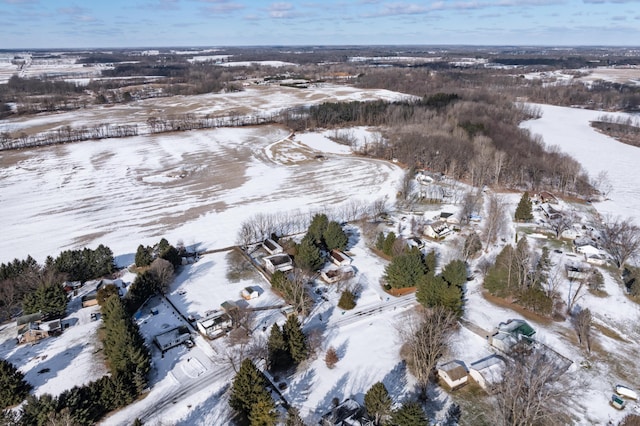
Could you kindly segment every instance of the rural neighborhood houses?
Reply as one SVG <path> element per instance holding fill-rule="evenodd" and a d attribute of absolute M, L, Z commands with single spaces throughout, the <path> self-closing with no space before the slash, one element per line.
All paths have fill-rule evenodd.
<path fill-rule="evenodd" d="M 446 222 L 440 220 L 435 222 L 425 225 L 423 230 L 424 234 L 430 238 L 435 239 L 441 239 L 452 233 L 453 231 Z"/>
<path fill-rule="evenodd" d="M 494 387 L 501 382 L 506 370 L 506 364 L 504 359 L 497 355 L 491 355 L 469 364 L 469 375 L 481 388 L 487 392 L 491 393 Z"/>
<path fill-rule="evenodd" d="M 343 266 L 347 266 L 351 264 L 352 260 L 349 256 L 342 252 L 336 249 L 334 249 L 330 251 L 329 257 L 332 263 L 339 267 Z"/>
<path fill-rule="evenodd" d="M 500 323 L 489 338 L 489 342 L 492 347 L 503 353 L 509 353 L 514 346 L 520 342 L 531 343 L 535 334 L 535 330 L 525 321 L 520 319 L 511 319 L 504 323 Z"/>
<path fill-rule="evenodd" d="M 153 341 L 156 345 L 163 353 L 172 348 L 180 345 L 186 342 L 191 340 L 191 334 L 186 326 L 180 326 L 157 335 L 154 337 Z"/>
<path fill-rule="evenodd" d="M 40 313 L 34 313 L 17 318 L 16 323 L 18 330 L 17 340 L 18 344 L 27 343 L 34 343 L 42 339 L 60 334 L 62 330 L 61 320 L 43 321 L 43 315 Z"/>

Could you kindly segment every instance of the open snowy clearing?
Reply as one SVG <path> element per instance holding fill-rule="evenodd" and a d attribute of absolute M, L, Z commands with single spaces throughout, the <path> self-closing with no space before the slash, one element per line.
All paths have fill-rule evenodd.
<path fill-rule="evenodd" d="M 403 171 L 390 163 L 342 155 L 338 156 L 324 155 L 322 161 L 314 158 L 318 152 L 287 139 L 288 133 L 277 125 L 251 128 L 221 129 L 87 142 L 22 151 L 3 152 L 0 157 L 0 198 L 3 205 L 0 215 L 5 224 L 4 237 L 0 243 L 0 261 L 4 262 L 30 254 L 39 261 L 64 249 L 106 244 L 121 258 L 120 264 L 128 266 L 138 244 L 155 244 L 162 236 L 175 243 L 179 240 L 200 250 L 232 246 L 241 222 L 257 213 L 328 208 L 349 200 L 360 200 L 364 203 L 383 197 L 394 198 L 396 185 Z M 323 146 L 335 146 L 334 151 L 344 147 L 324 139 Z"/>

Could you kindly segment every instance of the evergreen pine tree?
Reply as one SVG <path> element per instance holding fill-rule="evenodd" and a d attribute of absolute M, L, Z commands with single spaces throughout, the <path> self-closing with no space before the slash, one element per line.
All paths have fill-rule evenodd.
<path fill-rule="evenodd" d="M 436 255 L 435 250 L 432 250 L 425 256 L 424 261 L 425 266 L 427 274 L 429 272 L 435 274 L 436 266 Z"/>
<path fill-rule="evenodd" d="M 453 260 L 446 265 L 441 273 L 443 279 L 449 283 L 450 285 L 461 286 L 466 282 L 467 278 L 467 270 L 465 262 L 461 260 Z"/>
<path fill-rule="evenodd" d="M 136 252 L 135 259 L 135 265 L 138 267 L 142 267 L 149 266 L 153 260 L 152 248 L 139 245 Z"/>
<path fill-rule="evenodd" d="M 394 257 L 385 270 L 384 278 L 389 285 L 394 288 L 416 287 L 427 271 L 422 259 L 422 255 L 418 249 L 414 249 Z"/>
<path fill-rule="evenodd" d="M 515 221 L 526 222 L 533 220 L 532 207 L 531 200 L 530 200 L 528 192 L 524 192 L 519 202 L 515 212 Z"/>
<path fill-rule="evenodd" d="M 310 237 L 312 242 L 316 245 L 320 246 L 324 245 L 324 235 L 329 223 L 328 218 L 325 214 L 315 214 L 312 219 L 308 229 L 307 235 Z"/>
<path fill-rule="evenodd" d="M 285 422 L 285 426 L 305 426 L 305 424 L 302 418 L 301 417 L 298 409 L 294 407 L 290 407 L 287 412 L 287 416 Z"/>
<path fill-rule="evenodd" d="M 267 344 L 269 365 L 271 370 L 276 370 L 288 367 L 292 362 L 289 352 L 289 348 L 282 331 L 280 327 L 277 323 L 273 323 Z"/>
<path fill-rule="evenodd" d="M 274 426 L 277 424 L 278 418 L 274 401 L 268 392 L 263 389 L 263 392 L 257 393 L 255 402 L 252 405 L 248 417 L 250 426 Z"/>
<path fill-rule="evenodd" d="M 325 261 L 318 247 L 314 244 L 313 239 L 308 233 L 302 240 L 298 247 L 297 254 L 295 258 L 296 266 L 307 271 L 316 271 L 323 265 Z"/>
<path fill-rule="evenodd" d="M 375 425 L 379 425 L 391 412 L 392 401 L 387 389 L 382 382 L 377 382 L 366 392 L 364 399 L 364 406 L 370 418 L 373 418 Z"/>
<path fill-rule="evenodd" d="M 338 302 L 338 307 L 345 310 L 349 310 L 355 308 L 356 304 L 356 301 L 354 293 L 352 291 L 347 289 L 343 291 L 340 298 Z"/>
<path fill-rule="evenodd" d="M 416 401 L 410 401 L 403 404 L 400 408 L 393 412 L 391 420 L 391 424 L 394 426 L 429 426 L 429 422 L 422 407 Z"/>
<path fill-rule="evenodd" d="M 50 416 L 54 415 L 57 410 L 58 412 L 58 400 L 49 394 L 44 394 L 39 397 L 34 395 L 27 395 L 26 402 L 21 408 L 20 422 L 22 425 L 37 426 L 42 426 L 46 425 Z"/>
<path fill-rule="evenodd" d="M 348 238 L 339 223 L 333 221 L 329 222 L 325 231 L 323 235 L 324 240 L 327 250 L 337 249 L 340 250 L 344 250 L 346 247 L 348 242 Z"/>
<path fill-rule="evenodd" d="M 3 359 L 0 359 L 0 410 L 20 403 L 28 394 L 32 386 L 24 380 L 24 374 L 20 371 L 11 363 Z"/>
<path fill-rule="evenodd" d="M 26 295 L 23 301 L 23 309 L 25 314 L 40 312 L 46 317 L 51 318 L 59 318 L 65 315 L 68 302 L 67 296 L 61 284 L 56 282 L 45 282 L 38 287 L 35 291 Z"/>
<path fill-rule="evenodd" d="M 386 237 L 384 241 L 382 250 L 386 255 L 391 256 L 393 252 L 393 247 L 397 238 L 395 233 L 393 232 L 389 232 Z"/>
<path fill-rule="evenodd" d="M 377 250 L 383 251 L 384 247 L 385 239 L 384 233 L 383 232 L 379 232 L 376 239 L 375 245 Z"/>
<path fill-rule="evenodd" d="M 260 372 L 249 358 L 243 360 L 237 374 L 233 380 L 229 402 L 230 406 L 239 414 L 244 418 L 248 418 L 252 407 L 259 399 L 261 394 L 266 393 L 266 382 L 261 372 Z"/>
<path fill-rule="evenodd" d="M 290 355 L 294 363 L 298 364 L 308 358 L 309 353 L 307 339 L 306 335 L 302 331 L 301 325 L 296 315 L 290 315 L 283 327 L 283 333 L 289 348 Z"/>
<path fill-rule="evenodd" d="M 515 271 L 511 273 L 514 254 L 514 248 L 510 245 L 506 245 L 498 255 L 493 266 L 488 271 L 485 277 L 484 286 L 490 293 L 496 296 L 503 297 L 509 294 L 510 288 L 513 284 L 512 276 L 516 276 Z"/>

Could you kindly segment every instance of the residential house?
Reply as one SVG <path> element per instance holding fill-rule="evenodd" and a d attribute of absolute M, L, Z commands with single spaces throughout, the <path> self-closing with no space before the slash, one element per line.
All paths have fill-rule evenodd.
<path fill-rule="evenodd" d="M 265 240 L 262 244 L 263 248 L 271 255 L 282 253 L 284 252 L 284 251 L 283 247 L 278 244 L 277 242 L 270 238 Z"/>
<path fill-rule="evenodd" d="M 504 359 L 497 355 L 491 355 L 489 356 L 474 362 L 469 365 L 469 376 L 483 389 L 490 394 L 494 390 L 495 386 L 501 382 L 506 370 L 506 364 Z"/>
<path fill-rule="evenodd" d="M 597 255 L 602 254 L 601 250 L 591 244 L 584 244 L 580 245 L 576 245 L 576 252 L 583 254 L 587 256 L 592 255 Z"/>
<path fill-rule="evenodd" d="M 286 272 L 293 270 L 293 262 L 290 256 L 284 253 L 272 255 L 263 258 L 267 271 L 272 274 L 277 271 Z"/>
<path fill-rule="evenodd" d="M 191 336 L 187 327 L 185 326 L 180 326 L 167 331 L 162 333 L 155 336 L 153 340 L 156 345 L 163 353 L 168 350 L 172 348 L 180 345 L 191 339 Z"/>
<path fill-rule="evenodd" d="M 81 297 L 82 308 L 83 307 L 84 308 L 97 305 L 98 304 L 97 297 L 97 291 L 93 291 Z"/>
<path fill-rule="evenodd" d="M 529 343 L 533 342 L 533 336 L 535 335 L 535 331 L 526 321 L 519 319 L 511 319 L 504 323 L 500 323 L 494 331 L 493 335 L 489 337 L 489 342 L 492 347 L 504 353 L 509 353 L 514 346 L 520 342 Z"/>
<path fill-rule="evenodd" d="M 330 261 L 336 265 L 337 266 L 347 266 L 351 264 L 352 260 L 350 257 L 341 251 L 337 250 L 338 249 L 334 249 L 330 251 L 329 256 Z"/>
<path fill-rule="evenodd" d="M 425 244 L 420 238 L 414 236 L 407 238 L 406 242 L 409 248 L 411 248 L 415 247 L 419 249 L 420 249 L 424 248 Z"/>
<path fill-rule="evenodd" d="M 464 361 L 453 360 L 438 367 L 437 372 L 439 378 L 452 390 L 459 388 L 467 384 L 468 378 L 468 371 Z"/>
<path fill-rule="evenodd" d="M 198 329 L 202 334 L 210 339 L 214 339 L 223 335 L 232 328 L 232 319 L 226 312 L 216 312 L 196 322 L 196 324 Z"/>
<path fill-rule="evenodd" d="M 27 343 L 33 343 L 45 338 L 58 335 L 62 333 L 62 327 L 60 318 L 59 319 L 46 322 L 41 322 L 40 320 L 32 321 L 22 325 L 18 330 L 18 337 L 17 335 L 18 344 Z"/>
<path fill-rule="evenodd" d="M 550 220 L 557 220 L 562 218 L 562 212 L 556 209 L 549 204 L 547 203 L 543 203 L 545 204 L 541 204 L 540 208 L 545 216 Z"/>
<path fill-rule="evenodd" d="M 606 256 L 602 254 L 594 254 L 590 255 L 585 255 L 586 261 L 588 263 L 593 265 L 602 266 L 606 264 L 607 260 Z"/>
<path fill-rule="evenodd" d="M 373 425 L 373 423 L 365 417 L 365 409 L 359 403 L 350 398 L 345 400 L 330 411 L 322 416 L 319 424 L 323 426 L 366 426 Z"/>
<path fill-rule="evenodd" d="M 352 266 L 348 265 L 337 268 L 331 268 L 321 271 L 320 274 L 321 279 L 328 284 L 332 284 L 342 280 L 345 280 L 351 278 L 356 274 Z"/>
<path fill-rule="evenodd" d="M 591 273 L 591 269 L 588 265 L 580 264 L 567 264 L 565 266 L 568 279 L 574 280 L 585 281 L 590 277 Z"/>
<path fill-rule="evenodd" d="M 448 212 L 441 212 L 439 216 L 438 216 L 436 220 L 439 220 L 451 225 L 457 225 L 460 223 L 459 218 L 455 217 L 454 213 Z"/>
<path fill-rule="evenodd" d="M 450 228 L 448 224 L 442 221 L 437 221 L 430 224 L 425 225 L 423 231 L 425 235 L 433 239 L 442 239 L 454 231 Z"/>
<path fill-rule="evenodd" d="M 261 295 L 260 294 L 256 288 L 250 286 L 245 288 L 241 291 L 241 295 L 245 300 L 249 300 L 257 298 Z"/>

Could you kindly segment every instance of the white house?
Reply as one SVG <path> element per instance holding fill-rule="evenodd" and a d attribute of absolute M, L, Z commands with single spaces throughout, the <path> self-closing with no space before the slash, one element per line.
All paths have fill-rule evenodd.
<path fill-rule="evenodd" d="M 454 360 L 441 365 L 437 370 L 438 376 L 449 388 L 453 390 L 463 386 L 468 383 L 468 371 L 464 361 Z"/>
<path fill-rule="evenodd" d="M 321 271 L 320 274 L 321 279 L 325 281 L 326 283 L 331 284 L 335 283 L 339 281 L 344 280 L 351 278 L 356 274 L 352 266 L 348 265 L 338 268 L 332 267 Z"/>
<path fill-rule="evenodd" d="M 329 257 L 331 262 L 338 266 L 347 266 L 351 264 L 352 260 L 349 256 L 342 252 L 338 250 L 335 249 L 330 251 Z"/>
<path fill-rule="evenodd" d="M 527 342 L 531 342 L 536 332 L 527 322 L 521 319 L 511 319 L 504 323 L 500 323 L 489 340 L 490 345 L 494 348 L 504 353 L 509 353 L 512 347 L 522 341 Z"/>
<path fill-rule="evenodd" d="M 601 254 L 594 254 L 592 255 L 585 255 L 586 259 L 586 262 L 593 265 L 602 266 L 606 264 L 607 260 L 606 256 L 605 256 Z"/>
<path fill-rule="evenodd" d="M 451 228 L 448 225 L 448 224 L 442 221 L 437 221 L 430 224 L 425 225 L 423 231 L 425 235 L 431 238 L 436 239 L 441 239 L 453 232 Z"/>
<path fill-rule="evenodd" d="M 245 300 L 249 300 L 257 298 L 261 295 L 260 294 L 254 287 L 248 286 L 250 287 L 246 287 L 241 291 L 241 295 Z"/>
<path fill-rule="evenodd" d="M 588 266 L 583 264 L 579 265 L 571 264 L 566 265 L 567 276 L 569 279 L 582 281 L 588 279 L 591 273 L 591 268 Z"/>
<path fill-rule="evenodd" d="M 262 244 L 263 248 L 271 255 L 282 253 L 284 252 L 283 247 L 273 240 L 269 238 L 265 240 Z"/>
<path fill-rule="evenodd" d="M 179 326 L 163 333 L 156 335 L 153 340 L 156 345 L 163 353 L 169 349 L 178 346 L 191 339 L 191 336 L 187 327 L 185 326 Z"/>
<path fill-rule="evenodd" d="M 491 355 L 489 356 L 474 362 L 469 367 L 469 375 L 481 388 L 490 393 L 496 385 L 501 381 L 505 373 L 506 365 L 504 359 L 496 355 Z"/>
<path fill-rule="evenodd" d="M 583 254 L 587 256 L 591 255 L 602 254 L 601 250 L 590 244 L 583 244 L 585 245 L 580 245 L 576 247 L 576 252 Z"/>
<path fill-rule="evenodd" d="M 197 328 L 202 334 L 210 339 L 213 339 L 221 336 L 231 329 L 232 325 L 232 319 L 227 313 L 221 312 L 217 312 L 197 321 Z"/>
<path fill-rule="evenodd" d="M 406 242 L 409 248 L 411 248 L 415 247 L 419 249 L 420 249 L 424 248 L 425 244 L 420 238 L 414 236 L 407 238 Z"/>
<path fill-rule="evenodd" d="M 272 255 L 263 258 L 265 264 L 265 268 L 272 274 L 276 272 L 276 271 L 287 272 L 293 269 L 293 262 L 290 256 L 284 253 Z"/>

